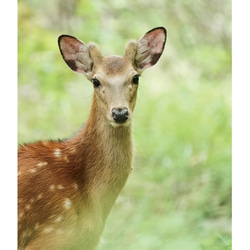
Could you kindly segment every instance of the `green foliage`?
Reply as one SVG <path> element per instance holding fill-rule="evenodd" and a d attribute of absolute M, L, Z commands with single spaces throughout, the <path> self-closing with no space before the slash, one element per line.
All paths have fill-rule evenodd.
<path fill-rule="evenodd" d="M 97 42 L 104 54 L 123 54 L 125 43 L 132 38 L 138 38 L 151 28 L 164 25 L 168 31 L 168 39 L 163 56 L 155 67 L 144 72 L 140 84 L 134 122 L 134 132 L 136 148 L 135 169 L 118 199 L 108 219 L 104 234 L 104 241 L 98 249 L 168 249 L 172 250 L 221 249 L 231 249 L 231 21 L 231 4 L 229 0 L 217 1 L 189 1 L 179 0 L 173 1 L 161 0 L 149 1 L 145 0 L 89 1 L 78 0 L 56 1 L 23 0 L 18 3 L 19 20 L 18 43 L 18 67 L 19 143 L 50 138 L 64 138 L 74 133 L 86 119 L 89 111 L 92 92 L 92 87 L 83 76 L 72 73 L 63 62 L 57 46 L 57 37 L 61 34 L 70 34 L 86 42 L 93 41 Z"/>

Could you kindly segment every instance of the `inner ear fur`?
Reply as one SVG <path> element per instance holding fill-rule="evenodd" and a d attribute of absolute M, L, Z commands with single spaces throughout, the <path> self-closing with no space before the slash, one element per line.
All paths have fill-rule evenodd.
<path fill-rule="evenodd" d="M 92 70 L 93 62 L 91 58 L 89 53 L 88 46 L 83 42 L 72 36 L 66 35 L 61 35 L 58 39 L 58 43 L 61 54 L 63 58 L 66 63 L 70 68 L 72 70 L 79 73 L 87 74 Z"/>
<path fill-rule="evenodd" d="M 167 30 L 163 27 L 158 27 L 149 31 L 137 41 L 137 52 L 135 57 L 135 61 L 138 68 L 142 69 L 142 70 L 150 67 L 156 64 L 163 52 L 165 45 L 167 34 Z"/>

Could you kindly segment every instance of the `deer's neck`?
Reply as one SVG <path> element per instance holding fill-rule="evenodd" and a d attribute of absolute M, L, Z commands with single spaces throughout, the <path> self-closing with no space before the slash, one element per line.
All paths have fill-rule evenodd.
<path fill-rule="evenodd" d="M 90 115 L 84 128 L 78 133 L 76 137 L 71 140 L 71 147 L 75 148 L 78 152 L 75 152 L 78 163 L 79 170 L 81 173 L 79 178 L 83 178 L 78 182 L 83 182 L 85 187 L 88 186 L 88 192 L 93 192 L 97 197 L 97 199 L 104 199 L 106 214 L 108 214 L 110 209 L 127 180 L 128 176 L 131 171 L 133 148 L 132 130 L 131 126 L 123 126 L 115 128 L 109 123 L 103 113 L 97 109 L 96 100 L 97 99 L 93 98 Z"/>

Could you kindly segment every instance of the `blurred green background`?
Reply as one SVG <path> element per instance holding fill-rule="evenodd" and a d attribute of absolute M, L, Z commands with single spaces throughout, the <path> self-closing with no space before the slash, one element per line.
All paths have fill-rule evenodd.
<path fill-rule="evenodd" d="M 87 118 L 93 89 L 84 76 L 71 72 L 62 59 L 57 46 L 57 37 L 61 34 L 69 34 L 77 37 L 85 42 L 96 41 L 104 55 L 123 54 L 126 42 L 132 38 L 137 39 L 150 29 L 159 26 L 165 26 L 168 31 L 168 38 L 164 53 L 156 66 L 145 71 L 140 81 L 136 110 L 134 116 L 134 133 L 136 148 L 134 170 L 108 218 L 102 241 L 97 250 L 123 249 L 130 250 L 147 249 L 187 250 L 210 249 L 231 249 L 231 20 L 231 1 L 227 0 L 218 1 L 164 0 L 115 0 L 99 1 L 69 0 L 59 1 L 22 0 L 18 2 L 18 126 L 18 143 L 30 142 L 35 140 L 64 138 L 73 134 Z"/>

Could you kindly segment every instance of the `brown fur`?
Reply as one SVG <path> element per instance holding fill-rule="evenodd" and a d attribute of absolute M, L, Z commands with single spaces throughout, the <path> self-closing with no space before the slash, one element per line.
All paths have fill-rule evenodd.
<path fill-rule="evenodd" d="M 59 40 L 60 50 L 65 61 L 72 70 L 85 74 L 89 80 L 93 78 L 98 79 L 102 85 L 95 87 L 89 117 L 85 126 L 77 135 L 70 139 L 63 141 L 43 141 L 20 146 L 18 150 L 18 249 L 43 249 L 47 250 L 64 249 L 81 249 L 90 250 L 95 248 L 103 231 L 106 219 L 117 197 L 124 186 L 131 171 L 133 155 L 132 122 L 132 115 L 136 101 L 138 84 L 133 84 L 133 77 L 141 72 L 141 68 L 134 66 L 141 63 L 134 60 L 136 53 L 136 43 L 132 42 L 127 46 L 125 56 L 118 56 L 102 57 L 98 48 L 94 43 L 88 47 L 79 40 L 70 36 L 61 36 Z M 129 119 L 118 125 L 112 118 L 112 108 L 124 108 L 128 109 Z"/>
<path fill-rule="evenodd" d="M 19 147 L 19 202 L 18 206 L 19 210 L 19 245 L 20 249 L 30 245 L 34 249 L 66 249 L 74 243 L 68 239 L 68 234 L 72 235 L 73 241 L 77 240 L 76 247 L 79 245 L 84 249 L 90 249 L 98 243 L 99 237 L 104 227 L 104 223 L 111 208 L 121 189 L 124 185 L 131 170 L 132 158 L 131 127 L 114 128 L 109 125 L 108 133 L 103 133 L 105 128 L 101 125 L 103 122 L 94 111 L 95 115 L 91 116 L 83 130 L 75 137 L 65 142 L 40 142 Z M 79 231 L 76 225 L 81 222 L 81 233 L 91 235 L 91 239 L 81 238 L 77 234 Z M 69 199 L 72 203 L 69 209 L 64 209 L 64 203 L 65 199 Z M 61 153 L 59 156 L 55 156 L 55 149 L 59 149 Z M 53 232 L 46 233 L 46 228 L 53 227 Z M 46 238 L 41 247 L 39 238 L 44 237 Z M 55 223 L 56 218 L 62 216 L 62 221 Z M 85 222 L 91 219 L 91 225 Z M 57 231 L 62 232 L 57 235 Z M 70 224 L 74 225 L 74 229 Z M 98 233 L 98 237 L 94 235 Z M 80 242 L 84 239 L 84 243 Z"/>

